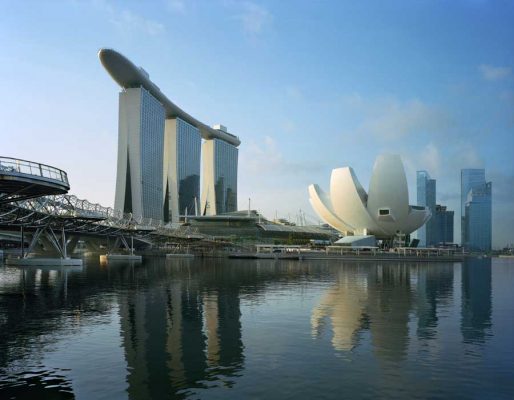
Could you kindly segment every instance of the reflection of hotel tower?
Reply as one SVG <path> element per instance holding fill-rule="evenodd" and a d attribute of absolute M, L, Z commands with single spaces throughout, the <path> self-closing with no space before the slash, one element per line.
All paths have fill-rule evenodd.
<path fill-rule="evenodd" d="M 117 174 L 114 209 L 133 214 L 135 218 L 150 218 L 167 222 L 178 222 L 181 215 L 193 214 L 201 209 L 203 215 L 213 215 L 237 210 L 237 164 L 239 139 L 220 125 L 211 128 L 186 113 L 169 100 L 149 78 L 147 73 L 114 50 L 102 49 L 99 53 L 100 60 L 110 75 L 122 88 L 119 98 L 119 128 Z M 200 208 L 200 170 L 202 147 L 203 151 L 203 173 L 202 204 Z"/>
<path fill-rule="evenodd" d="M 350 350 L 356 345 L 359 331 L 366 329 L 371 330 L 372 341 L 375 352 L 380 359 L 401 359 L 405 354 L 408 343 L 408 323 L 411 304 L 411 297 L 409 275 L 409 268 L 404 266 L 380 266 L 371 270 L 365 275 L 359 274 L 355 268 L 346 267 L 341 273 L 337 285 L 333 288 L 328 290 L 318 306 L 313 310 L 311 318 L 311 325 L 314 335 L 320 335 L 324 323 L 328 318 L 332 326 L 332 345 L 337 350 Z"/>
<path fill-rule="evenodd" d="M 206 380 L 221 379 L 226 386 L 231 384 L 230 377 L 242 368 L 243 356 L 238 289 L 229 287 L 221 288 L 215 292 L 210 292 L 197 281 L 182 280 L 165 286 L 152 287 L 151 291 L 133 291 L 120 300 L 121 329 L 126 360 L 128 365 L 128 391 L 130 399 L 174 398 L 181 395 L 181 391 L 187 388 L 201 387 Z"/>

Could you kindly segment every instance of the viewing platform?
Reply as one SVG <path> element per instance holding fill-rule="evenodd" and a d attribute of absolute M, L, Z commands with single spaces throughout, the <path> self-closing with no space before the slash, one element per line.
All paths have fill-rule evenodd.
<path fill-rule="evenodd" d="M 70 186 L 66 172 L 57 168 L 48 165 L 15 158 L 5 157 L 0 157 L 0 204 L 23 200 L 50 195 L 58 195 L 68 193 Z"/>

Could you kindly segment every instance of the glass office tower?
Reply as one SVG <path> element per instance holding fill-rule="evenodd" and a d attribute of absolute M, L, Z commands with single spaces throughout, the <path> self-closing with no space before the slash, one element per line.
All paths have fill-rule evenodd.
<path fill-rule="evenodd" d="M 224 141 L 217 139 L 212 139 L 204 141 L 203 148 L 203 180 L 201 210 L 202 215 L 215 215 L 230 212 L 237 211 L 237 178 L 238 156 L 238 148 Z"/>
<path fill-rule="evenodd" d="M 132 213 L 135 219 L 142 217 L 162 220 L 163 214 L 163 154 L 162 150 L 164 141 L 164 109 L 161 103 L 156 99 L 145 89 L 141 87 L 125 89 L 119 94 L 119 128 L 117 174 L 115 198 L 115 209 L 128 213 Z"/>
<path fill-rule="evenodd" d="M 165 126 L 164 163 L 165 179 L 164 185 L 165 189 L 164 200 L 163 204 L 164 208 L 164 222 L 178 222 L 181 215 L 195 215 L 198 202 L 200 198 L 200 174 L 201 152 L 201 135 L 199 129 L 179 118 L 166 119 Z"/>
<path fill-rule="evenodd" d="M 466 248 L 473 251 L 491 251 L 492 235 L 492 182 L 487 182 L 473 187 L 468 194 L 468 198 L 465 204 L 464 222 L 466 235 L 463 242 Z"/>
<path fill-rule="evenodd" d="M 434 218 L 435 220 L 435 230 L 434 228 L 435 236 L 434 241 L 436 245 L 440 244 L 444 244 L 453 243 L 454 239 L 454 211 L 449 211 L 446 206 L 436 205 Z"/>
<path fill-rule="evenodd" d="M 468 197 L 469 192 L 473 187 L 481 185 L 485 183 L 485 169 L 462 169 L 461 172 L 461 241 L 464 246 L 466 239 L 467 235 L 466 230 L 465 211 L 465 207 Z"/>
<path fill-rule="evenodd" d="M 461 238 L 463 246 L 473 251 L 490 251 L 492 242 L 492 186 L 491 182 L 486 182 L 485 175 L 485 169 L 463 169 L 461 172 Z"/>
<path fill-rule="evenodd" d="M 436 244 L 435 235 L 435 223 L 436 199 L 436 180 L 431 178 L 427 171 L 417 171 L 417 205 L 427 207 L 430 209 L 432 216 L 417 232 L 417 236 L 420 242 L 419 246 L 431 246 Z"/>

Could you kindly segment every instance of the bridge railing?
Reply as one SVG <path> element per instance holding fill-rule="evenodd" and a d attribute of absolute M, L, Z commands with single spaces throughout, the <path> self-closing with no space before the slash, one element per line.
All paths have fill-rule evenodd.
<path fill-rule="evenodd" d="M 0 172 L 24 174 L 55 180 L 70 186 L 66 172 L 57 168 L 48 165 L 15 158 L 5 157 L 0 157 Z"/>

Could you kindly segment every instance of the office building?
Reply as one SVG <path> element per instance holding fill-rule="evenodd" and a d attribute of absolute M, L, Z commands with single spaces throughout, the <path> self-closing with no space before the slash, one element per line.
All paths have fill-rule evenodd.
<path fill-rule="evenodd" d="M 461 235 L 462 245 L 466 248 L 472 251 L 490 251 L 492 240 L 492 186 L 491 182 L 486 182 L 485 175 L 485 169 L 463 169 L 461 172 Z"/>
<path fill-rule="evenodd" d="M 207 192 L 201 196 L 205 199 L 204 208 L 208 216 L 237 210 L 237 166 L 239 138 L 229 133 L 221 124 L 212 128 L 194 118 L 169 100 L 151 80 L 145 70 L 136 66 L 124 56 L 111 49 L 102 49 L 99 53 L 100 61 L 110 75 L 122 88 L 120 99 L 118 159 L 115 203 L 115 209 L 133 214 L 134 218 L 150 218 L 168 222 L 178 222 L 184 214 L 197 214 L 200 195 L 201 143 L 204 138 L 204 187 Z"/>
<path fill-rule="evenodd" d="M 420 242 L 419 245 L 423 247 L 431 246 L 437 243 L 436 238 L 436 230 L 437 230 L 435 218 L 436 206 L 436 180 L 431 178 L 427 171 L 417 171 L 417 205 L 427 207 L 430 211 L 432 216 L 417 232 L 418 238 Z"/>
<path fill-rule="evenodd" d="M 454 240 L 454 211 L 447 210 L 448 207 L 437 204 L 435 208 L 434 221 L 434 245 L 440 245 L 451 244 Z"/>
<path fill-rule="evenodd" d="M 474 186 L 470 189 L 464 206 L 463 229 L 463 246 L 470 251 L 490 251 L 492 242 L 492 182 L 484 182 Z"/>
<path fill-rule="evenodd" d="M 447 210 L 446 206 L 436 204 L 436 180 L 431 178 L 427 171 L 417 171 L 417 196 L 418 206 L 426 206 L 431 212 L 431 218 L 417 232 L 417 236 L 420 241 L 419 245 L 423 247 L 432 247 L 453 242 L 454 216 L 454 212 Z"/>

